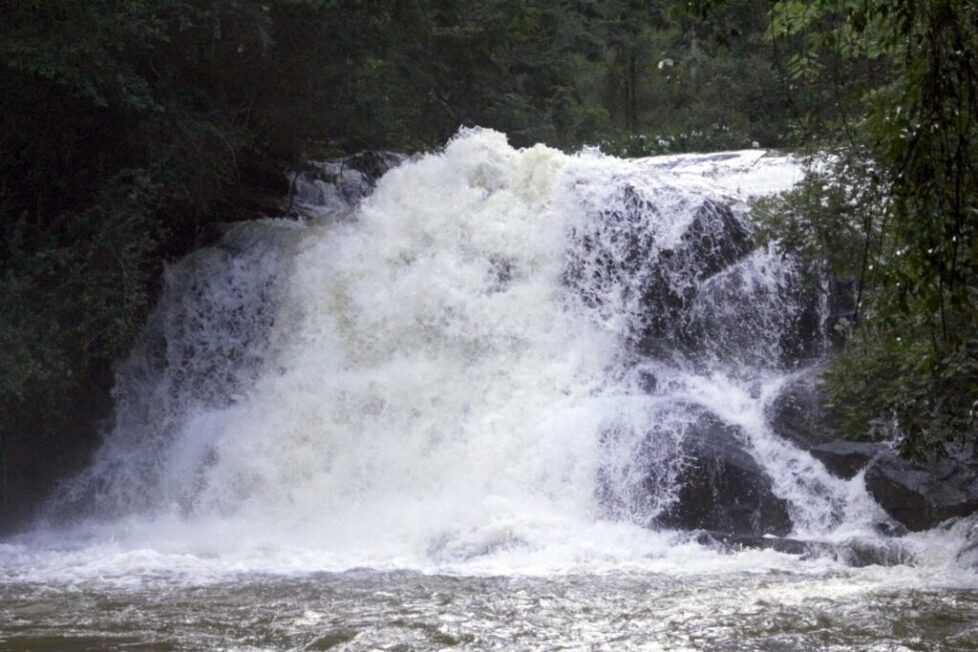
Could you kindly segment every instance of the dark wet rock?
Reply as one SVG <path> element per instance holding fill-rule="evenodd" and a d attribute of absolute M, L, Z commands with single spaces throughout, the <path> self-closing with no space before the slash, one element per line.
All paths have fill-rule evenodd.
<path fill-rule="evenodd" d="M 229 192 L 228 200 L 237 207 L 236 216 L 242 221 L 268 217 L 302 216 L 316 213 L 319 207 L 332 210 L 351 206 L 371 193 L 379 179 L 388 171 L 404 162 L 408 157 L 402 154 L 384 151 L 366 151 L 340 158 L 306 163 L 298 170 L 288 171 L 288 163 L 276 160 L 264 160 L 253 164 L 241 171 L 238 186 Z M 205 225 L 200 236 L 204 244 L 211 244 L 222 236 L 235 223 L 216 223 Z"/>
<path fill-rule="evenodd" d="M 707 530 L 748 535 L 785 534 L 793 528 L 786 502 L 773 494 L 771 478 L 743 446 L 741 431 L 701 408 L 682 403 L 663 412 L 644 433 L 636 433 L 630 428 L 607 430 L 603 436 L 605 449 L 613 452 L 598 471 L 598 496 L 609 517 L 642 522 L 652 527 L 688 530 Z"/>
<path fill-rule="evenodd" d="M 254 187 L 247 189 L 242 189 L 231 198 L 237 205 L 243 209 L 238 215 L 245 219 L 257 219 L 263 217 L 276 217 L 284 215 L 287 209 L 288 186 L 282 194 L 275 193 L 265 188 Z"/>
<path fill-rule="evenodd" d="M 853 282 L 846 280 L 820 278 L 819 273 L 806 268 L 804 261 L 796 260 L 798 272 L 787 292 L 791 295 L 791 302 L 797 307 L 792 317 L 793 324 L 783 332 L 781 344 L 784 354 L 785 363 L 789 366 L 802 366 L 814 363 L 832 351 L 840 351 L 844 345 L 846 334 L 845 323 L 852 318 L 855 304 L 855 291 Z"/>
<path fill-rule="evenodd" d="M 914 555 L 902 543 L 895 541 L 879 541 L 859 539 L 854 539 L 840 544 L 833 544 L 833 553 L 836 558 L 850 566 L 857 567 L 863 567 L 873 565 L 885 566 L 904 565 L 913 565 L 916 561 Z"/>
<path fill-rule="evenodd" d="M 840 433 L 832 426 L 830 414 L 824 405 L 824 397 L 818 386 L 821 368 L 815 367 L 803 372 L 784 386 L 778 396 L 769 407 L 767 415 L 773 431 L 778 435 L 805 450 L 830 442 L 838 438 Z"/>
<path fill-rule="evenodd" d="M 816 369 L 804 373 L 786 387 L 769 409 L 768 418 L 774 432 L 810 453 L 823 464 L 831 474 L 849 480 L 865 469 L 866 487 L 870 494 L 899 525 L 894 531 L 899 532 L 900 528 L 916 531 L 928 529 L 949 518 L 968 515 L 978 510 L 978 463 L 971 449 L 947 446 L 943 456 L 926 461 L 914 461 L 903 458 L 886 443 L 857 442 L 838 439 L 829 413 L 825 408 L 817 385 L 818 373 Z"/>
<path fill-rule="evenodd" d="M 889 454 L 890 450 L 888 446 L 878 443 L 856 442 L 845 440 L 836 440 L 820 444 L 810 449 L 812 456 L 821 461 L 828 471 L 839 478 L 850 479 L 869 466 L 873 460 L 880 456 Z"/>
<path fill-rule="evenodd" d="M 868 492 L 899 525 L 911 531 L 919 531 L 929 529 L 952 517 L 966 516 L 978 511 L 978 459 L 947 456 L 926 461 L 920 461 L 903 458 L 886 444 L 838 440 L 814 446 L 809 452 L 824 464 L 829 471 L 840 478 L 850 479 L 865 468 L 865 481 Z"/>
<path fill-rule="evenodd" d="M 638 370 L 637 375 L 637 383 L 639 388 L 646 394 L 652 394 L 658 389 L 658 380 L 654 374 L 647 370 Z"/>
<path fill-rule="evenodd" d="M 657 262 L 650 257 L 655 247 L 655 235 L 648 223 L 648 217 L 659 213 L 653 203 L 631 185 L 624 185 L 616 197 L 611 198 L 608 203 L 609 207 L 601 211 L 582 229 L 573 234 L 578 246 L 573 247 L 578 254 L 570 261 L 565 273 L 565 282 L 578 291 L 583 302 L 591 308 L 602 308 L 606 298 L 605 291 L 611 288 L 627 287 L 630 280 L 638 277 L 642 271 Z"/>
<path fill-rule="evenodd" d="M 404 162 L 408 158 L 405 154 L 387 151 L 364 151 L 341 159 L 340 162 L 348 169 L 354 170 L 362 174 L 369 183 L 374 184 L 385 174 L 390 170 Z"/>
<path fill-rule="evenodd" d="M 213 222 L 202 225 L 201 229 L 200 238 L 204 246 L 209 246 L 215 243 L 225 236 L 229 232 L 242 222 Z"/>
<path fill-rule="evenodd" d="M 825 350 L 825 336 L 822 319 L 822 289 L 815 280 L 802 274 L 793 277 L 784 293 L 788 299 L 788 303 L 796 308 L 786 316 L 787 327 L 782 330 L 779 340 L 784 366 L 791 368 L 798 368 L 816 362 Z"/>
<path fill-rule="evenodd" d="M 696 328 L 688 328 L 688 313 L 704 280 L 721 272 L 746 257 L 752 249 L 749 234 L 728 206 L 707 199 L 696 211 L 692 220 L 676 247 L 661 252 L 642 289 L 642 304 L 645 310 L 646 319 L 638 338 L 638 351 L 647 355 L 661 355 L 670 347 L 678 345 L 688 352 L 696 351 L 705 335 Z"/>
<path fill-rule="evenodd" d="M 865 476 L 867 490 L 886 512 L 911 531 L 927 530 L 950 518 L 967 516 L 978 511 L 978 461 L 963 461 L 948 457 L 924 462 L 919 462 L 901 458 L 893 451 L 884 451 L 868 468 Z"/>
<path fill-rule="evenodd" d="M 837 440 L 812 447 L 810 453 L 824 464 L 829 472 L 844 479 L 850 479 L 865 468 L 865 481 L 868 492 L 899 525 L 911 531 L 919 531 L 929 529 L 952 517 L 966 516 L 978 510 L 978 461 L 968 458 L 956 459 L 950 456 L 924 461 L 905 459 L 885 443 L 857 442 Z"/>
<path fill-rule="evenodd" d="M 707 199 L 697 211 L 678 248 L 676 260 L 685 258 L 684 264 L 696 270 L 696 276 L 703 278 L 714 275 L 746 256 L 751 250 L 751 241 L 747 231 L 728 206 Z"/>
<path fill-rule="evenodd" d="M 774 495 L 770 478 L 750 454 L 745 451 L 737 436 L 737 429 L 722 423 L 711 415 L 706 414 L 689 430 L 683 443 L 686 463 L 679 476 L 677 501 L 655 520 L 661 526 L 690 530 L 703 529 L 735 534 L 760 536 L 766 534 L 785 535 L 793 528 L 786 502 Z"/>
<path fill-rule="evenodd" d="M 366 151 L 342 158 L 309 162 L 304 169 L 290 173 L 290 186 L 287 213 L 301 215 L 311 215 L 348 209 L 373 192 L 379 179 L 390 170 L 408 159 L 406 155 L 384 151 Z"/>
<path fill-rule="evenodd" d="M 873 524 L 873 528 L 876 533 L 886 537 L 897 538 L 905 536 L 909 533 L 909 530 L 901 524 L 895 521 L 891 521 L 887 522 L 881 522 Z"/>
<path fill-rule="evenodd" d="M 805 559 L 829 557 L 853 567 L 906 565 L 916 563 L 913 554 L 904 546 L 898 542 L 854 539 L 839 543 L 820 542 L 781 537 L 741 535 L 710 531 L 705 531 L 697 535 L 695 540 L 700 544 L 709 546 L 724 552 L 734 552 L 746 549 L 771 550 L 786 554 L 797 555 Z"/>
<path fill-rule="evenodd" d="M 656 227 L 660 208 L 638 188 L 625 184 L 606 203 L 607 207 L 594 216 L 587 226 L 575 234 L 577 256 L 570 261 L 565 276 L 566 283 L 578 291 L 585 305 L 601 311 L 609 296 L 619 297 L 623 288 L 626 301 L 634 302 L 637 317 L 630 326 L 629 340 L 640 355 L 666 356 L 678 347 L 684 351 L 696 349 L 703 340 L 704 334 L 684 329 L 701 286 L 705 280 L 727 269 L 750 254 L 752 246 L 748 230 L 728 205 L 707 199 L 692 207 L 691 219 L 676 242 L 667 248 L 662 246 Z"/>
<path fill-rule="evenodd" d="M 252 163 L 239 171 L 238 182 L 235 189 L 231 190 L 228 198 L 238 209 L 236 216 L 240 219 L 251 219 L 269 216 L 275 217 L 283 215 L 286 210 L 290 188 L 289 177 L 283 172 L 288 166 L 282 161 L 271 159 L 264 159 Z"/>
<path fill-rule="evenodd" d="M 661 208 L 638 188 L 624 185 L 607 201 L 607 207 L 594 216 L 585 228 L 575 232 L 575 254 L 565 273 L 566 283 L 577 291 L 584 304 L 600 314 L 614 302 L 624 302 L 629 318 L 625 339 L 636 356 L 665 360 L 676 359 L 706 367 L 720 361 L 747 366 L 798 366 L 820 355 L 824 348 L 819 287 L 807 282 L 793 267 L 760 255 L 752 256 L 755 249 L 749 229 L 729 205 L 708 198 L 688 206 L 689 220 L 680 236 L 666 244 L 657 240 L 662 234 L 655 228 Z M 797 310 L 797 306 L 810 304 L 811 310 Z"/>
<path fill-rule="evenodd" d="M 799 555 L 809 555 L 816 544 L 807 541 L 777 536 L 764 536 L 737 534 L 713 531 L 704 531 L 696 534 L 695 541 L 700 544 L 711 547 L 722 552 L 734 552 L 746 549 L 772 550 L 786 554 Z"/>
<path fill-rule="evenodd" d="M 793 271 L 793 267 L 750 255 L 754 250 L 749 232 L 729 207 L 716 202 L 705 201 L 697 210 L 688 228 L 674 248 L 661 252 L 642 282 L 642 322 L 636 333 L 636 350 L 642 355 L 665 359 L 680 354 L 686 359 L 709 366 L 720 360 L 751 366 L 796 367 L 812 363 L 825 349 L 822 330 L 820 288 L 806 277 Z"/>

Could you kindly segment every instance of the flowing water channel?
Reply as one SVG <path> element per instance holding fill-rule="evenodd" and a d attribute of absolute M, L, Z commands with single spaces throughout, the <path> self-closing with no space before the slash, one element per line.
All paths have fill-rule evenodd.
<path fill-rule="evenodd" d="M 622 161 L 590 151 L 570 156 L 541 146 L 516 151 L 495 131 L 464 130 L 441 151 L 400 163 L 363 200 L 307 174 L 296 181 L 301 219 L 261 220 L 236 226 L 218 243 L 170 267 L 163 294 L 134 352 L 118 369 L 115 422 L 90 467 L 58 490 L 34 530 L 0 544 L 0 647 L 7 649 L 731 649 L 978 649 L 978 575 L 958 558 L 973 525 L 965 522 L 900 538 L 903 564 L 854 568 L 835 546 L 855 541 L 889 545 L 879 530 L 889 519 L 866 492 L 861 475 L 843 481 L 773 430 L 769 408 L 785 384 L 822 359 L 831 314 L 825 300 L 812 300 L 799 265 L 767 249 L 750 250 L 749 197 L 786 190 L 803 175 L 796 161 L 760 151 Z M 725 547 L 661 524 L 678 503 L 689 448 L 705 416 L 722 425 L 766 475 L 790 517 L 791 536 L 825 545 L 807 555 Z"/>

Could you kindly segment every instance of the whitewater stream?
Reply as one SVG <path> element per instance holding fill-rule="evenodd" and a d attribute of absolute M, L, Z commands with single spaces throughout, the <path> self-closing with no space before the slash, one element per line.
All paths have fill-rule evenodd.
<path fill-rule="evenodd" d="M 880 529 L 890 521 L 864 488 L 862 475 L 843 481 L 772 428 L 770 406 L 784 386 L 824 358 L 830 307 L 813 296 L 797 263 L 768 249 L 736 250 L 750 241 L 749 198 L 790 189 L 804 174 L 792 158 L 764 151 L 622 160 L 591 151 L 570 155 L 541 146 L 517 151 L 496 131 L 463 130 L 441 151 L 401 161 L 362 198 L 308 174 L 297 177 L 295 203 L 303 217 L 241 223 L 216 243 L 169 267 L 160 301 L 134 351 L 118 368 L 113 423 L 88 469 L 58 488 L 34 529 L 0 543 L 0 648 L 13 650 L 184 649 L 285 650 L 571 649 L 882 650 L 978 649 L 978 575 L 957 557 L 967 544 L 967 522 L 899 537 L 900 563 L 855 567 L 842 551 L 850 543 L 893 545 Z M 806 555 L 727 545 L 667 525 L 680 506 L 691 438 L 702 435 L 706 418 L 716 422 L 764 473 L 790 519 L 790 538 L 824 544 Z"/>

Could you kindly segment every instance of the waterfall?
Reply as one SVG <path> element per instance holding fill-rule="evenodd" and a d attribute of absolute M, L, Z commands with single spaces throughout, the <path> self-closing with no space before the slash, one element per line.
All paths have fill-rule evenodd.
<path fill-rule="evenodd" d="M 517 151 L 490 130 L 463 130 L 441 151 L 403 162 L 385 174 L 363 200 L 300 181 L 306 220 L 261 220 L 236 226 L 221 242 L 170 266 L 164 292 L 135 350 L 118 371 L 115 423 L 90 468 L 60 490 L 49 507 L 50 518 L 122 525 L 171 542 L 218 550 L 243 545 L 325 548 L 348 565 L 474 558 L 503 550 L 610 547 L 670 530 L 661 519 L 677 503 L 690 437 L 703 435 L 704 418 L 721 425 L 769 477 L 774 494 L 786 503 L 794 534 L 821 538 L 868 529 L 880 512 L 857 484 L 833 478 L 809 455 L 773 433 L 764 411 L 785 381 L 819 358 L 825 321 L 795 262 L 753 245 L 746 198 L 787 189 L 802 176 L 792 159 L 759 151 L 623 161 L 588 150 L 571 156 L 542 146 Z"/>

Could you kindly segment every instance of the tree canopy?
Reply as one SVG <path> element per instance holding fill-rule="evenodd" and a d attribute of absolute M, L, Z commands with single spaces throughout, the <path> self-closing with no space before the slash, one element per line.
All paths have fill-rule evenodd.
<path fill-rule="evenodd" d="M 791 52 L 786 66 L 795 84 L 824 89 L 835 110 L 811 135 L 818 149 L 835 153 L 833 172 L 812 175 L 807 185 L 787 197 L 777 216 L 781 233 L 794 233 L 787 246 L 816 248 L 824 261 L 839 259 L 839 239 L 863 244 L 840 259 L 857 282 L 860 305 L 850 324 L 849 344 L 828 375 L 828 387 L 850 435 L 898 437 L 906 452 L 921 455 L 933 453 L 950 441 L 974 447 L 978 439 L 978 227 L 978 4 L 964 0 L 821 0 L 814 2 L 779 1 L 772 10 L 769 34 Z"/>

